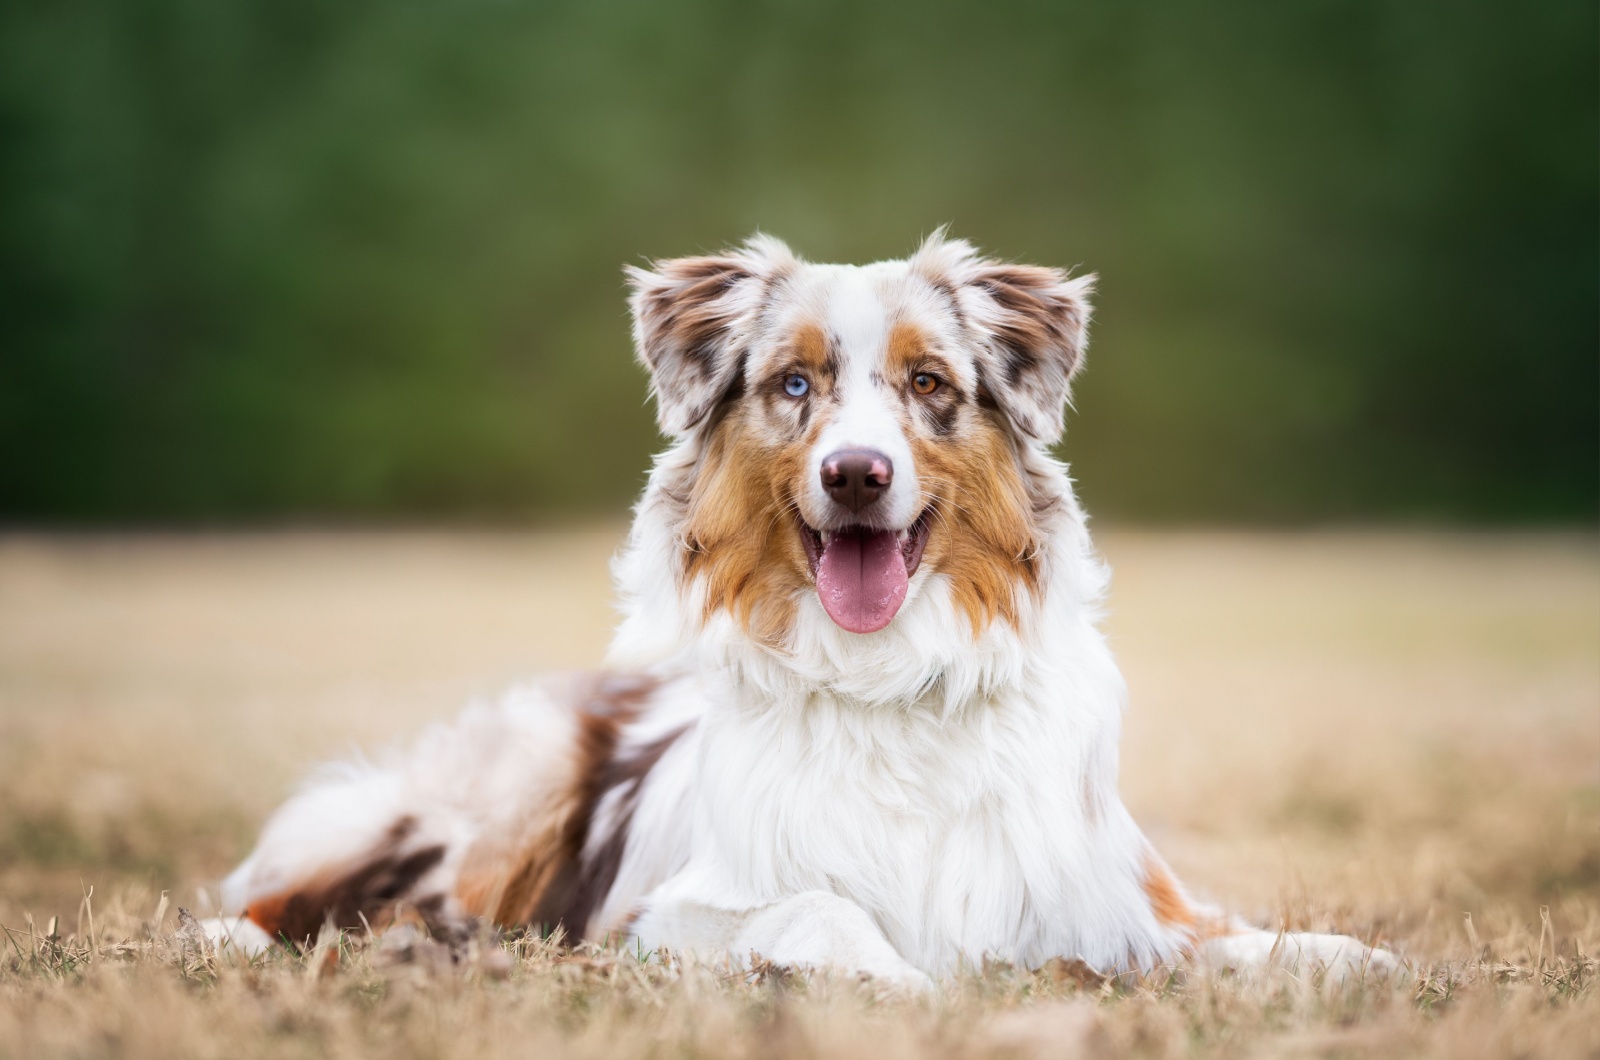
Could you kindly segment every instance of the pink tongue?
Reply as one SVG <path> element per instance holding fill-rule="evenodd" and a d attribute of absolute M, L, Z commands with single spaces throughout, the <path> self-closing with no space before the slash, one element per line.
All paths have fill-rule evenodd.
<path fill-rule="evenodd" d="M 824 608 L 837 625 L 850 632 L 861 634 L 879 631 L 892 620 L 903 602 L 907 591 L 908 579 L 904 558 L 894 532 L 852 530 L 835 534 L 824 548 L 818 566 L 816 580 L 819 596 Z"/>

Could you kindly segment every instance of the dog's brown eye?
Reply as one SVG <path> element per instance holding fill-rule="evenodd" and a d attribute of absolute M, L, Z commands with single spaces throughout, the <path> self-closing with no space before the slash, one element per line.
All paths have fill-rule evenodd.
<path fill-rule="evenodd" d="M 939 382 L 936 377 L 928 373 L 917 373 L 912 381 L 915 392 L 925 396 L 931 394 L 937 389 Z"/>

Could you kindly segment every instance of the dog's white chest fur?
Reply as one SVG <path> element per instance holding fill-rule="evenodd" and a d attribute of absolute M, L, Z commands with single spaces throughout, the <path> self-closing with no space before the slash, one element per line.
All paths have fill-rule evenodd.
<path fill-rule="evenodd" d="M 1075 711 L 1065 702 L 1032 699 L 1020 687 L 946 711 L 934 700 L 893 709 L 848 702 L 818 692 L 776 705 L 752 689 L 729 685 L 713 693 L 714 705 L 702 722 L 690 875 L 698 892 L 724 894 L 733 906 L 757 906 L 810 890 L 837 893 L 866 911 L 898 952 L 919 968 L 951 970 L 992 956 L 1033 966 L 1064 952 L 1112 965 L 1129 961 L 1130 924 L 1142 923 L 1148 936 L 1133 948 L 1147 957 L 1165 947 L 1140 887 L 1142 849 L 1114 794 L 1114 690 L 1096 690 L 1102 701 Z"/>

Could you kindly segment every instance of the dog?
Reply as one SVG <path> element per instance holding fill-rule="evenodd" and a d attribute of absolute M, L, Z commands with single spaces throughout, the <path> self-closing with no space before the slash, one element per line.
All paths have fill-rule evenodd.
<path fill-rule="evenodd" d="M 685 957 L 861 974 L 914 990 L 993 958 L 1031 969 L 1060 956 L 1109 974 L 1185 960 L 1223 968 L 1320 967 L 1339 977 L 1394 966 L 1392 955 L 1345 936 L 1261 931 L 1189 896 L 1134 822 L 1117 794 L 1118 742 L 1126 688 L 1097 623 L 1108 580 L 1065 467 L 1051 456 L 1084 357 L 1095 277 L 993 260 L 940 230 L 907 259 L 860 266 L 810 264 L 761 234 L 734 250 L 628 269 L 634 337 L 666 439 L 614 568 L 621 615 L 604 673 L 555 678 L 473 708 L 386 761 L 339 765 L 317 776 L 267 822 L 254 852 L 227 878 L 213 936 L 248 951 L 313 939 L 323 926 L 379 929 L 404 914 L 447 936 L 483 921 Z"/>

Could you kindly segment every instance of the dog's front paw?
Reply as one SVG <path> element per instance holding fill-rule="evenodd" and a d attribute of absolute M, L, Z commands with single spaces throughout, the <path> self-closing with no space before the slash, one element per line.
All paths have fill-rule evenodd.
<path fill-rule="evenodd" d="M 937 982 L 926 973 L 895 955 L 888 959 L 817 963 L 811 962 L 774 963 L 753 955 L 752 966 L 764 966 L 842 981 L 854 980 L 875 1000 L 911 1000 L 932 997 L 937 993 Z"/>
<path fill-rule="evenodd" d="M 1243 972 L 1281 969 L 1297 975 L 1322 972 L 1328 981 L 1341 982 L 1358 980 L 1367 977 L 1385 977 L 1405 967 L 1398 957 L 1389 951 L 1368 945 L 1353 937 L 1329 934 L 1296 932 L 1276 934 L 1264 931 L 1244 931 L 1206 940 L 1195 948 L 1196 962 L 1213 969 Z"/>
<path fill-rule="evenodd" d="M 937 984 L 929 975 L 909 964 L 905 964 L 901 967 L 891 968 L 884 967 L 857 971 L 858 982 L 874 1001 L 915 1001 L 934 997 L 937 993 Z"/>
<path fill-rule="evenodd" d="M 218 953 L 234 952 L 247 957 L 252 957 L 270 950 L 277 941 L 246 916 L 208 918 L 197 922 L 206 939 Z"/>
<path fill-rule="evenodd" d="M 912 998 L 920 998 L 932 996 L 937 992 L 937 985 L 934 979 L 921 970 L 907 963 L 902 962 L 900 967 L 875 971 L 868 973 L 874 983 L 882 985 L 890 995 Z"/>
<path fill-rule="evenodd" d="M 1368 945 L 1350 936 L 1309 933 L 1292 933 L 1283 936 L 1285 946 L 1292 950 L 1290 959 L 1302 971 L 1324 970 L 1328 980 L 1341 982 L 1357 980 L 1367 976 L 1385 977 L 1401 967 L 1399 959 L 1389 951 Z"/>

